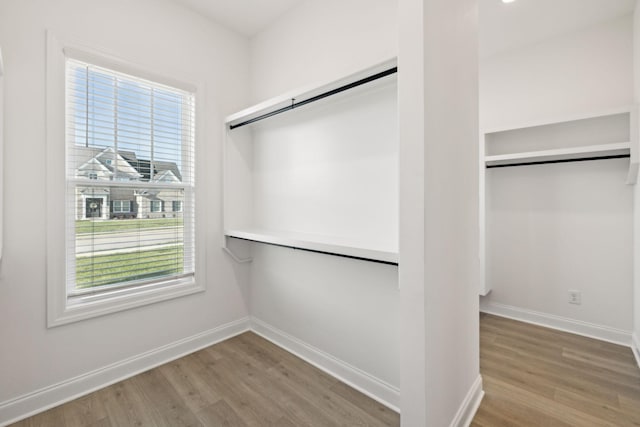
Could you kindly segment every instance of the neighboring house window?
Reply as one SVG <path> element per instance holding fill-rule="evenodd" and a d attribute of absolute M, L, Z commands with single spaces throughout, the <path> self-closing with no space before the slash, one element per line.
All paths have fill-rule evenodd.
<path fill-rule="evenodd" d="M 57 295 L 52 299 L 55 313 L 49 317 L 49 325 L 55 325 L 203 290 L 203 282 L 196 283 L 194 154 L 195 146 L 195 93 L 191 87 L 160 78 L 156 81 L 120 71 L 133 69 L 96 55 L 80 55 L 71 50 L 65 60 L 66 138 L 66 268 L 54 270 L 66 272 L 64 301 Z M 162 200 L 154 200 L 149 204 L 143 202 L 143 198 L 160 193 L 171 200 L 178 200 L 185 213 L 178 218 L 150 218 L 148 212 L 162 212 Z M 106 214 L 106 197 L 112 200 L 112 213 L 130 213 L 138 200 L 136 216 L 111 216 Z M 96 214 L 88 215 L 85 207 L 88 201 L 105 199 L 105 205 L 94 201 Z M 169 170 L 176 179 L 159 181 L 154 175 Z M 75 58 L 95 60 L 99 65 Z M 54 116 L 59 113 L 53 109 L 47 112 Z M 87 173 L 87 168 L 101 171 Z"/>
<path fill-rule="evenodd" d="M 150 204 L 150 208 L 151 212 L 157 213 L 158 212 L 162 212 L 162 201 L 160 200 L 151 200 Z"/>
<path fill-rule="evenodd" d="M 131 212 L 131 202 L 127 200 L 117 200 L 113 201 L 113 212 L 116 213 L 127 213 Z"/>
<path fill-rule="evenodd" d="M 172 202 L 172 210 L 175 212 L 182 212 L 182 201 L 178 200 Z"/>

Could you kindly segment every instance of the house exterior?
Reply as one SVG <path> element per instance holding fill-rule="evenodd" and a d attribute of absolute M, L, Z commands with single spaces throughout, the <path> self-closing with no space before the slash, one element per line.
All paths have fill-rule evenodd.
<path fill-rule="evenodd" d="M 151 162 L 151 160 L 138 158 L 135 152 L 127 151 L 118 151 L 116 155 L 114 148 L 74 147 L 71 162 L 76 178 L 87 178 L 91 180 L 105 181 L 104 187 L 95 185 L 77 186 L 75 192 L 76 220 L 95 219 L 169 218 L 182 217 L 184 194 L 183 189 L 145 188 L 143 183 L 178 183 L 183 180 L 176 162 L 158 161 Z M 141 187 L 111 185 L 107 182 L 141 182 Z"/>

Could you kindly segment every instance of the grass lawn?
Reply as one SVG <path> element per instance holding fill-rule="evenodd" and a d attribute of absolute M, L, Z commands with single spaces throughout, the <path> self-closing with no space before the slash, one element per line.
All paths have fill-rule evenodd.
<path fill-rule="evenodd" d="M 159 218 L 157 219 L 124 219 L 102 220 L 77 220 L 75 225 L 76 227 L 76 234 L 109 232 L 116 231 L 122 231 L 147 228 L 153 228 L 177 226 L 183 226 L 183 218 Z"/>
<path fill-rule="evenodd" d="M 159 277 L 183 273 L 183 245 L 176 245 L 175 247 L 117 254 L 101 255 L 90 257 L 76 257 L 76 287 L 79 289 L 137 280 L 148 278 Z"/>

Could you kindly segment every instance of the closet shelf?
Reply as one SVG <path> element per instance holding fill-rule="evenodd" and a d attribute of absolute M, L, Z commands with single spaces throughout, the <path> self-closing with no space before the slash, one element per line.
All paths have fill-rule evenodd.
<path fill-rule="evenodd" d="M 225 236 L 233 238 L 291 248 L 367 261 L 393 265 L 398 265 L 398 252 L 373 248 L 355 244 L 347 239 L 330 236 L 325 236 L 312 234 L 276 231 L 259 229 L 245 229 L 237 230 L 225 230 Z"/>
<path fill-rule="evenodd" d="M 526 152 L 521 152 L 508 154 L 492 155 L 485 156 L 485 163 L 486 167 L 518 164 L 549 162 L 584 159 L 593 158 L 599 158 L 613 156 L 628 156 L 630 153 L 630 142 L 623 142 L 621 143 L 614 143 L 574 147 Z"/>
<path fill-rule="evenodd" d="M 393 58 L 380 63 L 361 71 L 337 80 L 321 82 L 291 91 L 240 111 L 229 116 L 225 120 L 225 125 L 231 129 L 246 124 L 250 124 L 255 120 L 263 116 L 267 117 L 289 109 L 296 108 L 291 105 L 299 106 L 303 105 L 317 97 L 322 97 L 328 93 L 336 91 L 336 93 L 346 86 L 356 84 L 360 81 L 368 79 L 377 74 L 382 74 L 386 72 L 390 75 L 396 73 L 391 71 L 397 67 L 397 59 Z"/>

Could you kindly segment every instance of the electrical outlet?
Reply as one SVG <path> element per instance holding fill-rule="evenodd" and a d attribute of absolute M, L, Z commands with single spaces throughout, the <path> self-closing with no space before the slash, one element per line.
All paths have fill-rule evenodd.
<path fill-rule="evenodd" d="M 569 290 L 568 293 L 569 294 L 569 298 L 568 302 L 571 304 L 580 305 L 581 303 L 581 292 L 576 290 Z"/>

